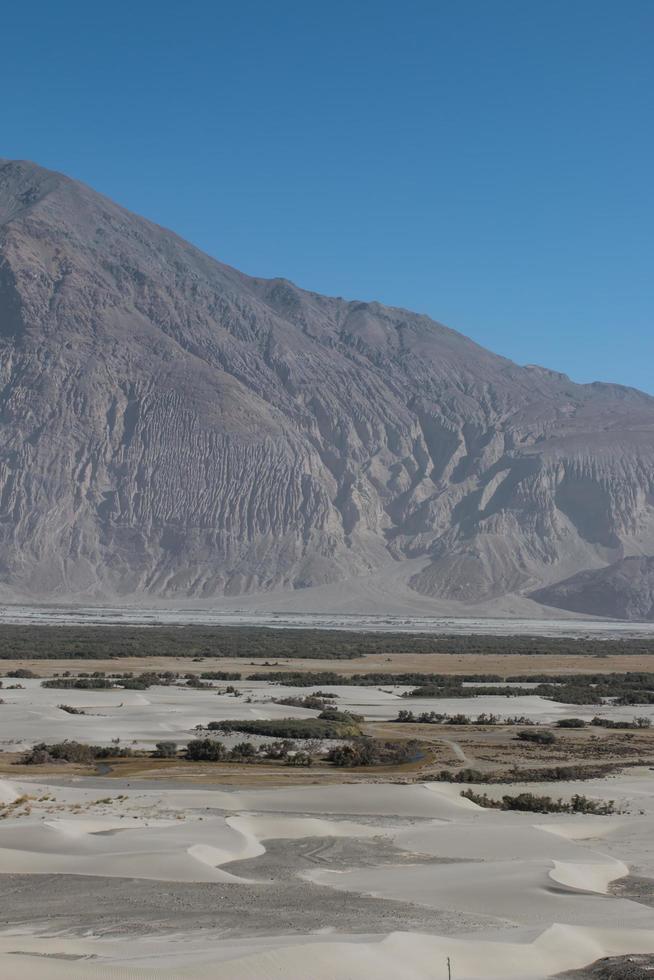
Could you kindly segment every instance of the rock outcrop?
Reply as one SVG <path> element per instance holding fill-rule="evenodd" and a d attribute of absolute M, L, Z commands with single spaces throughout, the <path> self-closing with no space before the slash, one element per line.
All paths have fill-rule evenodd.
<path fill-rule="evenodd" d="M 584 569 L 595 569 L 642 551 L 654 554 L 654 399 L 633 389 L 605 384 L 576 385 L 561 373 L 513 364 L 424 316 L 374 303 L 350 302 L 301 290 L 286 280 L 253 279 L 213 260 L 172 233 L 128 212 L 78 182 L 27 163 L 0 161 L 0 580 L 6 595 L 41 598 L 211 597 L 277 589 L 297 589 L 369 574 L 395 561 L 424 559 L 409 583 L 416 594 L 469 604 L 515 593 L 527 594 Z"/>

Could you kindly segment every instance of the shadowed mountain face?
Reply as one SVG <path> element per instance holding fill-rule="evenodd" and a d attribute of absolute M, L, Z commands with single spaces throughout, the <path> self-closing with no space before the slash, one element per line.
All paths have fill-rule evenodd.
<path fill-rule="evenodd" d="M 632 389 L 603 384 L 578 386 L 563 375 L 535 367 L 520 367 L 420 314 L 306 292 L 283 280 L 253 279 L 209 258 L 173 234 L 131 214 L 82 185 L 28 163 L 0 161 L 0 578 L 6 596 L 207 597 L 323 584 L 368 575 L 406 558 L 419 558 L 409 583 L 413 592 L 437 599 L 473 603 L 531 591 L 587 568 L 597 568 L 636 552 L 654 553 L 654 399 Z"/>
<path fill-rule="evenodd" d="M 544 604 L 575 612 L 592 613 L 597 615 L 629 620 L 654 621 L 654 558 L 629 557 L 600 569 L 581 572 L 559 583 L 535 592 L 532 597 Z"/>

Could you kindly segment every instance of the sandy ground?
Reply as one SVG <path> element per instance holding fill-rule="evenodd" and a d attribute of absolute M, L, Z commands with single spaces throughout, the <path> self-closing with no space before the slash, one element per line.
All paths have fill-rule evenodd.
<path fill-rule="evenodd" d="M 212 689 L 192 689 L 184 687 L 153 687 L 145 691 L 115 690 L 61 690 L 41 687 L 39 679 L 21 680 L 21 689 L 1 691 L 4 703 L 0 706 L 0 752 L 21 751 L 39 741 L 56 742 L 68 739 L 95 744 L 107 745 L 118 738 L 122 744 L 137 748 L 152 748 L 160 740 L 174 740 L 182 744 L 197 736 L 196 727 L 215 721 L 230 719 L 270 719 L 290 717 L 304 718 L 317 717 L 317 711 L 277 704 L 271 699 L 305 695 L 309 689 L 255 682 L 240 682 L 237 686 L 242 696 L 220 693 L 226 686 L 217 681 Z M 559 718 L 574 716 L 590 720 L 594 715 L 631 720 L 636 714 L 654 718 L 654 705 L 632 707 L 561 704 L 529 694 L 511 697 L 483 696 L 472 698 L 431 698 L 409 699 L 401 697 L 411 687 L 326 686 L 321 688 L 336 695 L 338 707 L 361 715 L 369 722 L 388 722 L 396 718 L 399 710 L 431 711 L 475 716 L 483 712 L 505 717 L 516 715 L 526 716 L 537 722 L 551 723 Z M 61 704 L 81 709 L 84 714 L 71 714 L 61 708 Z M 447 732 L 440 731 L 438 736 L 447 737 Z"/>
<path fill-rule="evenodd" d="M 344 620 L 355 625 L 371 618 L 379 629 L 391 618 L 407 628 L 426 622 L 429 629 L 452 625 L 468 632 L 482 631 L 476 623 L 488 619 L 501 630 L 511 629 L 505 623 L 510 619 L 552 623 L 555 630 L 571 620 L 577 628 L 596 619 L 545 606 L 525 597 L 509 595 L 473 605 L 423 596 L 408 587 L 409 579 L 424 568 L 429 560 L 422 559 L 391 561 L 374 573 L 327 585 L 291 591 L 287 590 L 230 597 L 214 597 L 209 602 L 200 600 L 163 601 L 146 606 L 136 602 L 129 606 L 129 597 L 123 597 L 119 607 L 82 605 L 74 599 L 51 606 L 16 602 L 0 607 L 0 614 L 6 622 L 130 622 L 134 623 L 171 622 L 275 623 L 280 620 L 302 620 L 333 628 Z"/>
<path fill-rule="evenodd" d="M 245 767 L 237 781 L 226 766 L 193 768 L 194 786 L 173 777 L 186 769 L 181 761 L 163 764 L 170 778 L 136 779 L 139 763 L 128 759 L 108 778 L 82 775 L 73 767 L 37 772 L 7 764 L 0 779 L 0 976 L 25 980 L 142 980 L 192 978 L 199 980 L 335 980 L 424 980 L 446 976 L 449 956 L 454 980 L 539 980 L 584 967 L 602 957 L 654 953 L 654 772 L 646 766 L 627 769 L 622 775 L 570 784 L 530 784 L 510 788 L 568 798 L 574 793 L 617 801 L 621 812 L 607 818 L 483 810 L 459 795 L 464 786 L 416 780 L 416 772 L 341 773 L 327 768 L 275 775 L 258 766 Z M 241 681 L 242 696 L 176 687 L 154 687 L 146 691 L 49 690 L 29 678 L 20 689 L 2 691 L 0 746 L 4 751 L 63 738 L 149 747 L 161 739 L 184 741 L 196 734 L 194 726 L 223 718 L 314 717 L 316 712 L 274 704 L 271 699 L 308 690 Z M 654 708 L 563 706 L 528 694 L 514 697 L 407 701 L 398 687 L 333 687 L 338 706 L 364 715 L 371 732 L 392 734 L 398 709 L 526 714 L 541 722 L 567 716 L 654 714 Z M 649 747 L 649 733 L 563 732 L 554 750 L 520 745 L 525 760 L 537 763 L 637 757 Z M 518 759 L 510 730 L 469 731 L 425 725 L 434 744 L 434 764 L 493 766 L 503 759 Z M 507 787 L 476 785 L 476 791 L 502 796 Z M 575 658 L 593 670 L 608 663 L 602 658 Z M 543 659 L 512 657 L 508 673 L 526 672 L 514 662 Z M 470 657 L 456 657 L 461 669 L 471 673 Z M 80 707 L 86 714 L 70 715 L 59 704 Z"/>
<path fill-rule="evenodd" d="M 176 977 L 330 979 L 336 977 L 422 980 L 446 974 L 446 956 L 451 958 L 455 980 L 534 980 L 581 968 L 603 956 L 654 952 L 654 909 L 632 892 L 647 893 L 645 880 L 654 875 L 654 786 L 651 771 L 642 768 L 615 779 L 556 786 L 563 797 L 579 790 L 591 796 L 617 799 L 624 813 L 609 817 L 521 814 L 481 809 L 460 796 L 461 787 L 447 784 L 309 786 L 278 789 L 177 789 L 168 784 L 130 785 L 108 780 L 53 782 L 9 780 L 0 781 L 0 923 L 0 974 L 34 980 Z M 639 878 L 638 886 L 617 888 L 630 872 Z"/>
<path fill-rule="evenodd" d="M 273 667 L 260 658 L 253 661 L 247 658 L 203 658 L 200 663 L 184 657 L 127 657 L 119 659 L 56 659 L 50 660 L 22 658 L 0 660 L 0 673 L 27 667 L 40 676 L 47 677 L 66 671 L 73 673 L 100 671 L 108 672 L 125 671 L 171 670 L 182 673 L 218 670 L 241 673 L 244 678 L 258 671 L 271 670 L 282 672 L 333 670 L 346 676 L 370 672 L 390 673 L 405 672 L 434 673 L 455 675 L 481 673 L 492 673 L 503 677 L 528 674 L 603 673 L 634 671 L 654 672 L 654 655 L 605 655 L 599 656 L 569 655 L 463 654 L 427 653 L 423 654 L 398 653 L 381 656 L 370 654 L 348 660 L 331 660 L 310 658 L 294 659 L 275 658 Z"/>

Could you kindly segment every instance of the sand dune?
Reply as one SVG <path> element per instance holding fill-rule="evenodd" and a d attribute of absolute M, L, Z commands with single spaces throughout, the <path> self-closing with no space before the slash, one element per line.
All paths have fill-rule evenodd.
<path fill-rule="evenodd" d="M 538 926 L 545 922 L 561 921 L 576 925 L 609 927 L 618 921 L 629 927 L 654 929 L 654 912 L 632 902 L 573 891 L 572 887 L 587 889 L 588 883 L 593 881 L 593 866 L 585 874 L 577 873 L 577 884 L 563 889 L 553 886 L 551 877 L 552 863 L 542 861 L 490 861 L 434 866 L 419 864 L 402 867 L 381 867 L 347 871 L 316 870 L 304 873 L 312 882 L 344 891 L 361 892 L 379 897 L 421 904 L 436 909 L 450 910 L 488 917 L 490 925 L 494 923 L 499 927 L 512 924 Z"/>
<path fill-rule="evenodd" d="M 293 935 L 293 921 L 283 933 L 226 939 L 216 928 L 152 936 L 134 909 L 135 934 L 118 938 L 67 935 L 39 920 L 39 911 L 14 934 L 0 933 L 0 976 L 39 980 L 187 978 L 219 980 L 279 978 L 425 980 L 445 974 L 445 958 L 451 956 L 455 980 L 541 980 L 563 970 L 582 966 L 600 956 L 654 950 L 654 908 L 611 895 L 611 881 L 654 865 L 654 781 L 645 767 L 611 779 L 557 785 L 557 793 L 566 798 L 576 792 L 615 801 L 628 812 L 606 818 L 553 814 L 548 816 L 483 809 L 460 796 L 461 786 L 442 783 L 317 785 L 262 789 L 175 788 L 165 783 L 124 783 L 96 778 L 46 782 L 21 778 L 0 782 L 5 819 L 0 822 L 0 874 L 37 875 L 52 889 L 48 874 L 158 881 L 169 895 L 182 885 L 212 886 L 203 899 L 247 894 L 248 916 L 275 899 L 275 854 L 286 840 L 287 883 L 347 908 L 357 895 L 376 896 L 366 901 L 427 910 L 435 926 L 410 932 L 395 932 L 390 914 L 388 934 L 356 934 L 323 932 Z M 530 792 L 551 792 L 551 785 L 529 784 Z M 504 787 L 480 787 L 499 795 Z"/>
<path fill-rule="evenodd" d="M 226 817 L 220 816 L 187 820 L 149 819 L 126 815 L 122 818 L 93 817 L 10 822 L 0 828 L 0 873 L 52 874 L 63 873 L 117 877 L 147 878 L 171 881 L 247 881 L 220 868 L 232 861 L 252 858 L 266 852 L 261 840 L 276 838 L 301 839 L 307 837 L 370 837 L 378 835 L 383 829 L 368 825 L 310 818 L 260 817 L 249 815 Z"/>
<path fill-rule="evenodd" d="M 20 794 L 9 780 L 4 779 L 0 779 L 0 805 L 12 803 L 20 796 Z"/>
<path fill-rule="evenodd" d="M 627 865 L 620 861 L 608 859 L 604 863 L 600 861 L 577 863 L 554 861 L 554 867 L 549 873 L 549 877 L 554 881 L 570 888 L 607 894 L 611 882 L 628 875 L 629 869 Z"/>
<path fill-rule="evenodd" d="M 17 751 L 40 741 L 54 742 L 71 739 L 105 745 L 118 737 L 125 744 L 151 748 L 157 741 L 167 738 L 183 743 L 196 736 L 195 727 L 209 722 L 236 718 L 259 719 L 316 717 L 317 711 L 273 703 L 272 699 L 306 695 L 308 689 L 284 685 L 272 686 L 265 682 L 243 681 L 237 685 L 243 697 L 220 694 L 218 688 L 197 690 L 180 687 L 153 687 L 145 694 L 133 691 L 61 690 L 41 687 L 38 679 L 23 680 L 24 689 L 3 691 L 2 722 L 0 730 L 0 744 L 6 751 Z M 401 695 L 412 688 L 405 686 L 368 687 L 356 685 L 322 686 L 327 691 L 337 695 L 339 707 L 363 715 L 368 721 L 386 721 L 396 718 L 399 710 L 409 707 L 415 710 L 472 715 L 484 712 L 504 717 L 519 714 L 544 724 L 572 714 L 589 720 L 595 715 L 632 720 L 636 709 L 628 706 L 578 706 L 554 702 L 529 693 L 506 697 L 484 695 L 473 698 L 419 698 L 409 704 Z M 638 714 L 654 718 L 654 705 L 638 706 Z M 63 703 L 81 709 L 85 714 L 73 715 L 58 707 Z"/>
<path fill-rule="evenodd" d="M 363 939 L 343 937 L 336 941 L 317 938 L 300 942 L 282 936 L 253 952 L 244 945 L 228 950 L 226 957 L 211 947 L 211 940 L 205 939 L 205 948 L 190 948 L 187 965 L 167 965 L 176 955 L 171 943 L 159 942 L 147 952 L 136 942 L 124 939 L 117 943 L 104 940 L 37 939 L 21 936 L 0 938 L 0 968 L 7 977 L 19 972 L 23 980 L 86 980 L 97 976 L 103 980 L 156 980 L 160 978 L 206 980 L 275 980 L 282 976 L 288 980 L 332 980 L 336 977 L 365 980 L 374 975 L 379 980 L 423 980 L 427 977 L 446 976 L 446 957 L 450 957 L 456 980 L 535 980 L 584 965 L 602 956 L 654 951 L 653 935 L 640 930 L 596 930 L 554 925 L 528 941 L 487 941 L 401 933 Z M 55 960 L 53 956 L 81 957 L 77 960 Z"/>

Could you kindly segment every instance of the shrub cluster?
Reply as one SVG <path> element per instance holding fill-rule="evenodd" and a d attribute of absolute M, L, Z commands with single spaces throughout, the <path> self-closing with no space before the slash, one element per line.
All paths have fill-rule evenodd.
<path fill-rule="evenodd" d="M 502 678 L 487 676 L 500 683 L 494 686 L 479 687 L 474 685 L 481 682 L 485 675 L 452 676 L 448 675 L 418 676 L 415 689 L 403 695 L 408 698 L 442 698 L 446 697 L 469 698 L 484 695 L 496 695 L 508 697 L 527 694 L 535 695 L 561 703 L 580 704 L 600 704 L 607 700 L 620 705 L 654 704 L 654 672 L 628 672 L 611 674 L 537 675 L 520 675 L 507 677 L 502 685 Z M 509 682 L 516 684 L 537 684 L 531 688 L 505 686 Z M 407 680 L 395 683 L 415 683 L 408 679 L 411 675 L 405 675 Z M 468 682 L 470 686 L 463 687 L 463 682 Z"/>
<path fill-rule="evenodd" d="M 651 726 L 651 719 L 648 717 L 636 717 L 631 721 L 613 720 L 596 716 L 592 720 L 590 724 L 597 727 L 602 727 L 612 729 L 632 730 L 649 729 Z"/>
<path fill-rule="evenodd" d="M 240 680 L 240 673 L 224 671 L 208 671 L 200 675 L 191 672 L 183 674 L 172 671 L 147 671 L 136 675 L 130 672 L 106 674 L 100 670 L 90 674 L 82 672 L 76 676 L 71 676 L 67 670 L 63 675 L 42 681 L 41 686 L 46 688 L 65 689 L 111 689 L 118 688 L 130 690 L 145 690 L 153 686 L 168 686 L 179 684 L 198 689 L 207 689 L 211 687 L 206 680 Z M 236 690 L 229 687 L 227 692 Z"/>
<path fill-rule="evenodd" d="M 522 730 L 515 735 L 518 740 L 534 743 L 541 745 L 550 745 L 556 743 L 556 736 L 550 731 L 534 727 L 532 729 Z"/>
<path fill-rule="evenodd" d="M 419 757 L 419 744 L 417 740 L 410 740 L 401 742 L 385 741 L 368 738 L 362 738 L 351 743 L 337 746 L 331 749 L 327 755 L 327 761 L 339 767 L 353 767 L 383 765 L 397 765 L 412 761 Z"/>
<path fill-rule="evenodd" d="M 356 717 L 336 712 L 338 718 L 319 718 L 301 719 L 289 718 L 268 720 L 252 719 L 231 719 L 211 722 L 207 725 L 208 731 L 235 732 L 254 735 L 271 736 L 275 738 L 306 739 L 338 739 L 360 735 L 360 730 Z"/>
<path fill-rule="evenodd" d="M 500 772 L 481 771 L 473 768 L 467 768 L 456 771 L 442 770 L 431 778 L 437 781 L 474 784 L 504 784 L 534 782 L 538 783 L 545 782 L 580 781 L 601 778 L 622 768 L 622 764 L 610 763 L 608 764 L 591 766 L 569 765 L 524 769 L 514 768 L 508 771 Z"/>
<path fill-rule="evenodd" d="M 25 753 L 20 760 L 21 765 L 42 764 L 57 762 L 65 762 L 87 764 L 92 764 L 96 759 L 132 756 L 132 751 L 129 747 L 120 748 L 114 745 L 110 746 L 95 746 L 71 740 L 67 740 L 60 743 L 38 743 Z"/>
<path fill-rule="evenodd" d="M 474 717 L 461 714 L 451 715 L 432 711 L 415 714 L 409 710 L 400 710 L 395 721 L 401 723 L 436 724 L 465 725 L 469 724 L 484 725 L 503 725 L 512 726 L 516 725 L 531 726 L 535 723 L 526 716 L 509 716 L 503 719 L 498 715 L 490 713 L 482 713 Z"/>
<path fill-rule="evenodd" d="M 515 810 L 542 813 L 580 813 L 585 814 L 608 815 L 618 812 L 614 801 L 597 801 L 581 795 L 574 795 L 570 801 L 555 800 L 548 796 L 538 796 L 528 792 L 519 793 L 515 796 L 505 795 L 499 800 L 494 799 L 485 794 L 478 794 L 471 790 L 461 791 L 461 796 L 471 800 L 483 807 L 504 810 Z"/>
<path fill-rule="evenodd" d="M 204 671 L 199 675 L 202 680 L 241 681 L 242 677 L 241 672 L 220 671 L 215 670 L 211 671 Z"/>
<path fill-rule="evenodd" d="M 274 703 L 286 706 L 311 709 L 312 710 L 322 711 L 329 707 L 329 702 L 322 697 L 313 694 L 303 697 L 297 696 L 293 696 L 277 699 L 273 699 Z"/>
<path fill-rule="evenodd" d="M 223 742 L 210 738 L 190 740 L 186 749 L 186 759 L 195 762 L 258 762 L 268 760 L 281 761 L 288 765 L 301 766 L 311 766 L 313 762 L 312 754 L 302 750 L 297 750 L 294 743 L 288 740 L 277 741 L 267 745 L 257 746 L 249 742 L 241 742 L 234 746 L 230 751 Z"/>
<path fill-rule="evenodd" d="M 45 688 L 49 688 L 66 690 L 71 689 L 111 689 L 116 686 L 113 681 L 103 676 L 95 676 L 91 677 L 59 677 L 41 681 L 41 686 Z"/>

